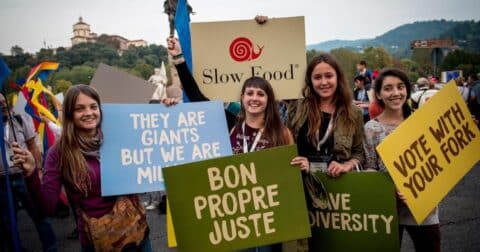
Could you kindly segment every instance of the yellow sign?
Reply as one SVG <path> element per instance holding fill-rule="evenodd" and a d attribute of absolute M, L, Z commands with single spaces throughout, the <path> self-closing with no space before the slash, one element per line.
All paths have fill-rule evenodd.
<path fill-rule="evenodd" d="M 211 99 L 218 99 L 226 101 L 236 101 L 240 99 L 241 88 L 245 80 L 253 76 L 263 77 L 272 84 L 277 99 L 296 99 L 300 97 L 301 89 L 304 84 L 304 79 L 306 64 L 304 17 L 292 17 L 288 18 L 273 18 L 261 26 L 253 20 L 217 22 L 191 23 L 192 54 L 193 62 L 193 74 L 202 92 Z"/>
<path fill-rule="evenodd" d="M 450 82 L 407 119 L 378 146 L 377 150 L 388 170 L 399 191 L 405 195 L 406 202 L 417 223 L 421 223 L 455 185 L 480 159 L 480 132 L 474 123 L 471 115 L 454 82 Z"/>
<path fill-rule="evenodd" d="M 168 247 L 172 248 L 177 246 L 175 231 L 174 230 L 172 217 L 170 208 L 168 200 L 167 201 L 167 208 L 166 217 L 167 235 L 167 243 Z"/>

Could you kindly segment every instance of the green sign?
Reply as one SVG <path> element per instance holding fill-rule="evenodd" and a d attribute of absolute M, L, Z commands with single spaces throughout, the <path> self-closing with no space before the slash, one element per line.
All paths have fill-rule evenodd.
<path fill-rule="evenodd" d="M 323 173 L 315 173 L 316 178 L 323 182 L 327 193 L 327 201 L 319 201 L 316 196 L 314 201 L 309 193 L 307 200 L 312 236 L 309 241 L 310 251 L 334 252 L 349 251 L 399 251 L 398 220 L 397 216 L 395 192 L 393 183 L 387 174 L 377 172 L 345 173 L 339 178 L 331 178 Z"/>
<path fill-rule="evenodd" d="M 169 198 L 179 251 L 228 251 L 270 244 L 303 238 L 310 236 L 308 216 L 300 171 L 298 167 L 291 166 L 290 162 L 297 154 L 295 144 L 261 151 L 192 163 L 163 169 L 166 187 Z"/>

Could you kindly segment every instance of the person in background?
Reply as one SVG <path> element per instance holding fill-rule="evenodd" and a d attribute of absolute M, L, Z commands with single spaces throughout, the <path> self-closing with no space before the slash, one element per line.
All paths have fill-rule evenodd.
<path fill-rule="evenodd" d="M 476 122 L 478 127 L 480 128 L 480 82 L 479 78 L 477 74 L 470 74 L 467 81 L 470 90 L 469 95 L 468 106 L 470 111 L 474 117 L 474 119 Z"/>
<path fill-rule="evenodd" d="M 369 114 L 369 116 L 370 120 L 375 118 L 383 112 L 383 107 L 380 106 L 375 96 L 373 96 L 368 108 Z"/>
<path fill-rule="evenodd" d="M 417 109 L 426 102 L 438 92 L 438 91 L 439 90 L 435 89 L 435 84 L 429 81 L 427 78 L 422 77 L 417 80 L 418 91 L 414 92 L 411 96 L 412 104 L 413 109 Z"/>
<path fill-rule="evenodd" d="M 376 151 L 376 147 L 405 120 L 409 117 L 412 112 L 410 107 L 407 103 L 411 90 L 411 86 L 407 76 L 402 70 L 392 68 L 383 70 L 375 82 L 375 93 L 378 102 L 385 110 L 377 117 L 369 121 L 365 126 L 365 138 L 364 145 L 366 160 L 364 168 L 375 170 L 382 172 L 388 172 L 382 160 Z M 438 213 L 438 207 L 433 210 L 423 223 L 418 226 L 406 204 L 402 194 L 397 193 L 398 198 L 397 205 L 400 227 L 399 225 L 400 245 L 404 231 L 406 229 L 413 241 L 416 252 L 440 251 L 440 229 Z"/>
<path fill-rule="evenodd" d="M 362 111 L 364 120 L 364 124 L 365 123 L 369 120 L 369 113 L 368 108 L 370 103 L 368 93 L 365 87 L 365 83 L 366 79 L 364 76 L 361 75 L 354 77 L 355 89 L 353 93 L 354 104 L 358 106 Z"/>
<path fill-rule="evenodd" d="M 455 81 L 459 91 L 463 98 L 465 102 L 468 102 L 469 90 L 468 86 L 466 85 L 465 84 L 465 80 L 464 78 L 460 76 L 461 77 L 456 78 Z"/>
<path fill-rule="evenodd" d="M 372 79 L 372 72 L 371 70 L 367 68 L 367 64 L 365 60 L 361 60 L 357 65 L 357 75 L 360 75 L 365 77 L 365 86 L 366 90 L 370 90 L 371 89 Z"/>
<path fill-rule="evenodd" d="M 21 168 L 13 163 L 11 159 L 13 154 L 13 143 L 15 142 L 21 147 L 29 150 L 32 154 L 32 161 L 35 165 L 39 173 L 41 169 L 42 159 L 40 151 L 35 142 L 36 135 L 31 117 L 25 115 L 17 115 L 8 109 L 6 100 L 4 95 L 0 93 L 0 103 L 4 127 L 4 134 L 6 154 L 8 159 L 10 184 L 14 198 L 14 202 L 20 202 L 21 207 L 25 209 L 28 215 L 33 221 L 41 242 L 43 251 L 57 251 L 56 236 L 52 227 L 48 220 L 36 207 L 30 199 L 30 194 L 26 187 Z M 13 244 L 10 230 L 11 228 L 10 219 L 8 211 L 7 192 L 3 162 L 0 162 L 0 236 L 5 242 L 0 250 L 13 251 Z"/>

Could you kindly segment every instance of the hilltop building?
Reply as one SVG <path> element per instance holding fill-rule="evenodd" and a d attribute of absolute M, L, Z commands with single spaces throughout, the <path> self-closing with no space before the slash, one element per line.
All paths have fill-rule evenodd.
<path fill-rule="evenodd" d="M 83 43 L 92 43 L 97 42 L 100 36 L 97 35 L 97 33 L 91 31 L 90 25 L 84 22 L 82 17 L 79 17 L 79 21 L 73 25 L 73 32 L 74 36 L 71 38 L 71 42 L 72 46 Z M 130 40 L 118 35 L 114 35 L 102 34 L 101 37 L 106 37 L 111 40 L 118 42 L 118 49 L 121 51 L 127 50 L 130 45 L 137 47 L 147 46 L 147 42 L 144 39 Z"/>

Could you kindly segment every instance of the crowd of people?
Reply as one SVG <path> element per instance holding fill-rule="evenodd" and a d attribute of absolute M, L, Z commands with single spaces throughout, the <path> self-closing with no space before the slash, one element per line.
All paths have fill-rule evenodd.
<path fill-rule="evenodd" d="M 389 172 L 375 150 L 377 145 L 438 91 L 433 83 L 428 78 L 420 78 L 413 84 L 402 70 L 390 68 L 372 72 L 365 61 L 358 62 L 358 75 L 352 80 L 347 79 L 337 59 L 327 52 L 316 56 L 308 63 L 301 100 L 283 102 L 280 107 L 270 82 L 260 77 L 252 77 L 246 80 L 239 95 L 240 107 L 237 113 L 225 106 L 225 114 L 229 129 L 232 152 L 236 154 L 257 151 L 283 145 L 297 144 L 298 156 L 291 160 L 291 164 L 299 168 L 305 181 L 311 172 L 319 170 L 333 177 L 341 177 L 344 173 L 363 170 Z M 7 148 L 12 157 L 10 176 L 15 193 L 34 222 L 41 239 L 44 251 L 57 251 L 55 235 L 47 219 L 55 213 L 63 189 L 75 213 L 81 251 L 152 251 L 144 205 L 137 195 L 115 196 L 105 197 L 101 195 L 99 150 L 103 140 L 101 100 L 99 94 L 88 85 L 73 85 L 66 93 L 62 108 L 61 128 L 57 142 L 48 152 L 42 166 L 41 156 L 33 143 L 35 136 L 31 119 L 18 119 L 7 109 L 5 97 L 0 96 L 2 108 Z M 413 240 L 416 251 L 440 251 L 441 236 L 437 207 L 433 210 L 423 223 L 418 224 L 414 221 L 401 193 L 396 193 L 399 218 L 400 240 L 405 229 Z M 168 38 L 168 52 L 172 57 L 185 93 L 191 102 L 210 100 L 200 90 L 184 60 L 179 42 L 174 38 Z M 480 83 L 477 75 L 471 75 L 465 84 L 463 79 L 457 79 L 458 88 L 475 117 L 479 119 Z M 274 244 L 241 251 L 306 251 L 313 244 L 310 239 Z M 9 226 L 4 185 L 2 185 L 1 208 L 2 250 L 11 250 Z M 311 185 L 304 185 L 308 207 L 312 206 Z M 151 209 L 158 205 L 160 195 L 153 194 L 147 207 Z M 178 100 L 165 98 L 159 101 L 167 105 L 175 105 Z M 355 90 L 351 89 L 350 82 L 355 82 Z M 15 123 L 10 126 L 8 118 Z"/>

